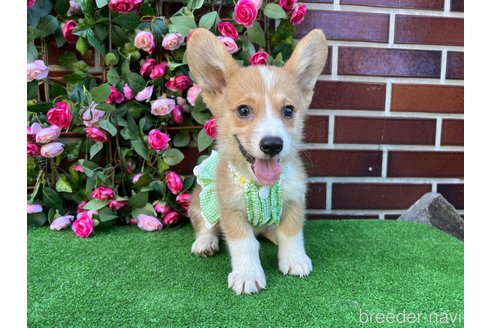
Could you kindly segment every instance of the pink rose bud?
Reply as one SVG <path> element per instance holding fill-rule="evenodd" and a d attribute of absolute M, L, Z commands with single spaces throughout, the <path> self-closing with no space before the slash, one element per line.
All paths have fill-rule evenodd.
<path fill-rule="evenodd" d="M 238 33 L 234 25 L 229 22 L 219 22 L 217 26 L 218 30 L 221 35 L 225 37 L 229 37 L 233 39 L 233 40 L 237 40 L 238 38 Z"/>
<path fill-rule="evenodd" d="M 119 13 L 127 13 L 133 10 L 134 8 L 134 4 L 135 0 L 110 0 L 109 3 L 109 8 L 113 11 Z"/>
<path fill-rule="evenodd" d="M 100 187 L 93 190 L 91 197 L 92 195 L 92 198 L 100 200 L 110 200 L 114 198 L 114 193 L 112 189 L 108 187 Z"/>
<path fill-rule="evenodd" d="M 251 28 L 253 24 L 257 17 L 258 10 L 255 4 L 250 0 L 239 0 L 236 4 L 234 10 L 234 18 L 238 23 L 243 25 L 247 28 Z"/>
<path fill-rule="evenodd" d="M 297 2 L 297 0 L 279 0 L 279 5 L 286 13 L 290 11 Z"/>
<path fill-rule="evenodd" d="M 157 213 L 165 215 L 165 214 L 169 213 L 171 209 L 170 206 L 166 205 L 166 203 L 158 201 L 157 200 L 154 204 L 154 208 Z"/>
<path fill-rule="evenodd" d="M 53 125 L 49 127 L 41 129 L 36 135 L 36 142 L 41 143 L 48 143 L 58 138 L 60 134 L 61 130 L 59 127 Z"/>
<path fill-rule="evenodd" d="M 164 38 L 162 44 L 163 48 L 167 50 L 175 50 L 179 48 L 183 44 L 184 40 L 184 36 L 179 33 L 168 33 Z"/>
<path fill-rule="evenodd" d="M 179 124 L 183 123 L 184 120 L 181 109 L 179 106 L 175 106 L 172 112 L 172 116 L 175 123 Z"/>
<path fill-rule="evenodd" d="M 155 45 L 154 42 L 154 38 L 152 33 L 145 31 L 140 31 L 136 36 L 134 42 L 134 46 L 137 48 L 147 52 L 148 53 L 152 53 L 153 50 Z"/>
<path fill-rule="evenodd" d="M 75 44 L 78 40 L 80 36 L 75 35 L 72 33 L 75 28 L 77 24 L 75 20 L 68 20 L 63 24 L 62 29 L 62 34 L 67 43 L 71 44 Z"/>
<path fill-rule="evenodd" d="M 134 166 L 132 160 L 127 160 L 126 165 L 127 163 L 127 173 L 132 174 L 133 172 Z"/>
<path fill-rule="evenodd" d="M 49 72 L 49 68 L 45 65 L 44 61 L 40 60 L 35 60 L 34 62 L 27 64 L 27 82 L 30 82 L 34 80 L 41 80 L 47 77 Z"/>
<path fill-rule="evenodd" d="M 113 103 L 119 104 L 123 102 L 125 98 L 124 99 L 124 95 L 117 90 L 117 89 L 112 86 L 110 86 L 110 88 L 111 92 L 109 97 L 104 101 L 109 104 Z"/>
<path fill-rule="evenodd" d="M 132 180 L 132 181 L 135 185 L 138 181 L 143 175 L 143 173 L 139 173 L 135 175 Z"/>
<path fill-rule="evenodd" d="M 256 52 L 256 53 L 252 55 L 249 59 L 250 63 L 253 65 L 266 65 L 267 63 L 267 59 L 269 55 L 268 53 L 264 52 Z"/>
<path fill-rule="evenodd" d="M 31 204 L 27 203 L 27 214 L 30 214 L 42 212 L 42 206 L 39 204 Z"/>
<path fill-rule="evenodd" d="M 205 122 L 203 127 L 207 135 L 211 137 L 212 138 L 217 138 L 216 123 L 216 118 L 213 116 L 212 118 Z"/>
<path fill-rule="evenodd" d="M 177 104 L 183 112 L 189 112 L 189 107 L 185 99 L 179 96 L 176 97 L 176 102 Z"/>
<path fill-rule="evenodd" d="M 73 170 L 77 172 L 84 173 L 83 167 L 82 167 L 80 163 L 76 163 L 73 168 Z"/>
<path fill-rule="evenodd" d="M 159 116 L 169 115 L 174 108 L 176 104 L 174 99 L 168 98 L 159 98 L 152 103 L 151 108 L 151 113 L 154 115 Z"/>
<path fill-rule="evenodd" d="M 46 144 L 41 147 L 41 156 L 48 158 L 53 158 L 63 153 L 64 147 L 65 145 L 59 142 L 51 142 L 53 143 Z"/>
<path fill-rule="evenodd" d="M 28 143 L 27 146 L 27 155 L 31 157 L 36 157 L 40 155 L 41 147 L 38 145 L 34 143 Z"/>
<path fill-rule="evenodd" d="M 50 229 L 53 230 L 59 231 L 64 229 L 71 225 L 71 222 L 74 218 L 75 217 L 71 215 L 67 215 L 65 216 L 61 216 L 53 220 L 50 226 Z"/>
<path fill-rule="evenodd" d="M 148 215 L 141 214 L 137 216 L 138 223 L 138 227 L 145 231 L 152 231 L 161 230 L 163 226 L 161 222 L 156 218 Z"/>
<path fill-rule="evenodd" d="M 150 78 L 153 80 L 165 75 L 166 67 L 167 66 L 166 62 L 161 62 L 161 63 L 153 67 L 153 68 L 150 74 Z"/>
<path fill-rule="evenodd" d="M 67 12 L 67 16 L 70 17 L 80 12 L 80 6 L 74 1 L 76 0 L 70 0 L 69 3 L 69 8 Z"/>
<path fill-rule="evenodd" d="M 154 129 L 149 132 L 148 140 L 147 141 L 150 147 L 155 150 L 157 151 L 161 151 L 167 149 L 169 146 L 170 137 L 166 134 L 157 129 Z"/>
<path fill-rule="evenodd" d="M 81 238 L 86 238 L 90 236 L 93 230 L 93 223 L 92 219 L 88 214 L 87 212 L 84 212 L 78 219 L 74 221 L 72 225 L 72 229 L 76 236 L 80 237 Z"/>
<path fill-rule="evenodd" d="M 126 100 L 131 100 L 134 96 L 132 91 L 129 85 L 126 83 L 123 88 L 123 93 L 125 97 Z"/>
<path fill-rule="evenodd" d="M 135 100 L 140 101 L 147 101 L 152 96 L 153 90 L 153 85 L 146 87 L 141 91 L 136 94 L 135 99 Z"/>
<path fill-rule="evenodd" d="M 86 211 L 82 208 L 89 202 L 85 201 L 81 201 L 77 207 L 77 213 L 80 213 Z"/>
<path fill-rule="evenodd" d="M 190 203 L 191 198 L 191 194 L 189 193 L 181 193 L 183 194 L 179 194 L 176 198 L 177 203 L 186 211 L 188 210 Z"/>
<path fill-rule="evenodd" d="M 67 128 L 70 126 L 71 117 L 71 113 L 70 108 L 67 102 L 56 102 L 56 106 L 48 111 L 47 116 L 48 117 L 47 121 L 51 124 L 57 126 L 62 129 Z"/>
<path fill-rule="evenodd" d="M 164 223 L 167 225 L 175 224 L 175 223 L 179 222 L 180 216 L 177 212 L 173 211 L 170 211 L 164 218 Z"/>
<path fill-rule="evenodd" d="M 135 225 L 139 224 L 138 223 L 138 220 L 132 217 L 129 219 L 130 224 Z"/>
<path fill-rule="evenodd" d="M 36 4 L 36 0 L 27 0 L 27 8 L 31 8 Z"/>
<path fill-rule="evenodd" d="M 184 75 L 178 75 L 173 78 L 165 83 L 166 88 L 170 90 L 175 91 L 179 90 L 182 91 L 186 89 L 191 83 L 191 79 L 188 76 Z"/>
<path fill-rule="evenodd" d="M 296 25 L 300 24 L 304 19 L 307 9 L 306 5 L 304 4 L 297 4 L 292 12 L 290 19 L 291 24 Z"/>
<path fill-rule="evenodd" d="M 237 45 L 233 39 L 229 37 L 225 37 L 219 36 L 216 38 L 222 43 L 223 43 L 230 54 L 233 54 L 238 51 L 238 47 Z M 244 0 L 239 0 L 242 1 Z"/>
<path fill-rule="evenodd" d="M 172 171 L 170 171 L 166 176 L 166 183 L 168 188 L 172 193 L 176 195 L 182 190 L 183 186 L 182 180 L 181 179 L 179 175 Z"/>
<path fill-rule="evenodd" d="M 124 200 L 114 200 L 110 201 L 109 205 L 108 205 L 111 210 L 116 211 L 122 208 L 127 205 L 128 201 Z"/>
<path fill-rule="evenodd" d="M 34 141 L 35 139 L 36 134 L 42 129 L 41 125 L 38 123 L 34 123 L 29 127 L 27 127 L 27 141 Z"/>
<path fill-rule="evenodd" d="M 154 59 L 151 58 L 146 60 L 141 64 L 140 74 L 143 76 L 149 76 L 152 71 L 153 68 L 157 65 L 157 61 Z"/>
<path fill-rule="evenodd" d="M 193 106 L 195 106 L 196 99 L 201 92 L 202 90 L 197 84 L 193 84 L 193 86 L 187 90 L 187 99 L 189 103 Z"/>
<path fill-rule="evenodd" d="M 88 127 L 90 128 L 85 128 L 85 131 L 86 135 L 88 138 L 97 142 L 107 142 L 108 140 L 107 134 L 98 128 L 94 127 Z"/>
<path fill-rule="evenodd" d="M 91 218 L 92 219 L 93 214 L 98 215 L 98 211 L 96 210 L 83 210 L 77 214 L 76 219 L 78 219 L 82 217 L 87 216 Z"/>
<path fill-rule="evenodd" d="M 100 118 L 104 116 L 105 112 L 97 109 L 96 110 L 95 106 L 90 106 L 82 115 L 82 120 L 83 124 L 87 127 L 91 127 L 96 124 L 99 120 Z"/>
<path fill-rule="evenodd" d="M 262 4 L 262 0 L 252 0 L 252 1 L 257 9 L 259 10 L 261 8 Z"/>

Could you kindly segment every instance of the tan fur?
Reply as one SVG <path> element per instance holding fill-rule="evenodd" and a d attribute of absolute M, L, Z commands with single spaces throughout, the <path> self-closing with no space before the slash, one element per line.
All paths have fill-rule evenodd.
<path fill-rule="evenodd" d="M 187 59 L 192 75 L 202 90 L 203 99 L 217 119 L 217 149 L 221 157 L 217 169 L 216 186 L 219 210 L 221 214 L 220 227 L 231 249 L 233 271 L 229 276 L 229 286 L 239 293 L 250 293 L 265 287 L 264 273 L 259 263 L 254 232 L 246 217 L 243 190 L 234 183 L 228 164 L 233 165 L 240 174 L 252 181 L 258 181 L 251 168 L 240 151 L 236 136 L 244 148 L 256 158 L 264 158 L 265 154 L 259 149 L 258 140 L 269 127 L 264 122 L 274 122 L 285 138 L 284 152 L 278 155 L 281 165 L 286 166 L 289 171 L 282 184 L 284 199 L 283 216 L 278 227 L 272 226 L 256 228 L 256 232 L 279 244 L 279 269 L 285 273 L 306 276 L 311 270 L 311 262 L 304 252 L 302 230 L 304 219 L 304 202 L 306 186 L 306 177 L 298 153 L 301 141 L 304 117 L 312 98 L 314 85 L 325 64 L 328 50 L 324 34 L 319 30 L 314 30 L 301 40 L 284 67 L 262 66 L 239 67 L 224 47 L 211 32 L 196 28 L 188 44 Z M 210 255 L 216 252 L 218 245 L 215 238 L 219 233 L 217 226 L 207 229 L 201 215 L 199 200 L 200 187 L 193 192 L 189 213 L 197 236 L 193 248 L 197 255 Z M 242 104 L 252 108 L 252 114 L 246 118 L 238 117 L 237 110 Z M 295 108 L 293 118 L 284 117 L 281 112 L 287 104 Z M 241 245 L 250 245 L 241 257 Z"/>

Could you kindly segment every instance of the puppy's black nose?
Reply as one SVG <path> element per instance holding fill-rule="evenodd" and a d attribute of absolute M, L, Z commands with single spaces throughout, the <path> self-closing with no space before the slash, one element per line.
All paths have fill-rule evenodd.
<path fill-rule="evenodd" d="M 261 139 L 260 144 L 260 149 L 266 154 L 272 156 L 279 154 L 282 151 L 283 147 L 283 141 L 281 138 L 277 137 L 268 136 Z"/>

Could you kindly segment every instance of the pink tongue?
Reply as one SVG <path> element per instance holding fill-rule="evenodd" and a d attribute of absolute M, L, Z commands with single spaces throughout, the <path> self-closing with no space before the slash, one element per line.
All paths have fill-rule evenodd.
<path fill-rule="evenodd" d="M 273 185 L 279 179 L 281 172 L 281 168 L 278 160 L 274 159 L 255 159 L 253 166 L 254 171 L 255 175 L 259 181 L 263 185 Z"/>

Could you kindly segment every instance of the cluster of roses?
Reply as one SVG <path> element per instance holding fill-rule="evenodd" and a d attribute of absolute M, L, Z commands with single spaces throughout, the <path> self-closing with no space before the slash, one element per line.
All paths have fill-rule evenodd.
<path fill-rule="evenodd" d="M 239 0 L 236 4 L 234 10 L 234 17 L 237 22 L 243 25 L 247 28 L 252 28 L 253 22 L 257 19 L 258 11 L 262 5 L 262 0 Z M 307 9 L 306 5 L 297 3 L 297 0 L 279 0 L 279 6 L 287 13 L 285 14 L 290 14 L 290 23 L 294 25 L 300 24 L 303 20 L 306 13 Z"/>

